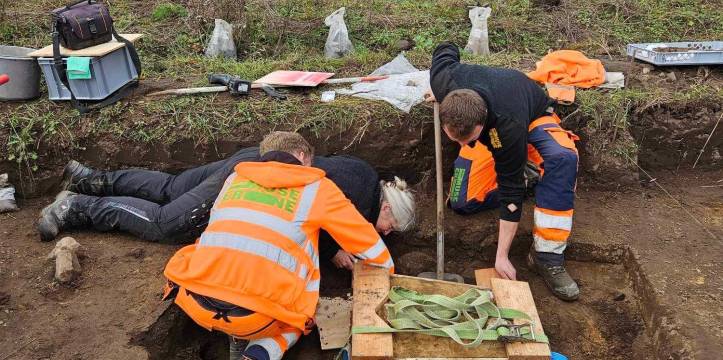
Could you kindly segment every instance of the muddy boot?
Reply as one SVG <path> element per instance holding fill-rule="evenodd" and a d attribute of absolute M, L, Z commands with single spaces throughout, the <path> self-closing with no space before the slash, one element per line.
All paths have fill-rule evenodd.
<path fill-rule="evenodd" d="M 555 296 L 566 301 L 573 301 L 578 299 L 579 295 L 579 289 L 576 283 L 567 272 L 564 266 L 560 265 L 548 265 L 540 263 L 536 260 L 535 251 L 531 250 L 528 254 L 527 261 L 528 266 L 532 271 L 541 275 L 545 283 Z"/>
<path fill-rule="evenodd" d="M 72 160 L 64 167 L 63 178 L 61 185 L 61 190 L 65 190 L 87 195 L 101 196 L 104 195 L 104 187 L 109 185 L 109 184 L 103 171 L 97 171 L 83 165 L 77 161 Z"/>
<path fill-rule="evenodd" d="M 68 191 L 62 191 L 56 197 L 55 201 L 41 211 L 40 218 L 38 222 L 38 229 L 42 241 L 50 241 L 54 239 L 60 231 L 87 224 L 89 221 L 88 217 L 74 204 L 74 199 L 78 194 Z"/>

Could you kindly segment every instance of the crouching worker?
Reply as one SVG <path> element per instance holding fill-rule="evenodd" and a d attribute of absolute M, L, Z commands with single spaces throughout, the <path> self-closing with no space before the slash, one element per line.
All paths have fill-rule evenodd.
<path fill-rule="evenodd" d="M 285 351 L 296 343 L 302 333 L 308 333 L 314 318 L 320 282 L 318 236 L 321 229 L 326 230 L 346 251 L 372 265 L 393 269 L 391 255 L 372 225 L 364 219 L 334 183 L 325 177 L 324 171 L 310 167 L 313 149 L 298 133 L 273 132 L 261 142 L 261 162 L 239 163 L 226 181 L 212 209 L 209 224 L 195 244 L 182 248 L 169 261 L 164 272 L 168 280 L 165 298 L 175 297 L 175 302 L 199 325 L 209 330 L 219 330 L 231 336 L 231 358 L 256 360 L 281 359 Z M 240 350 L 236 339 L 249 339 L 248 347 Z"/>
<path fill-rule="evenodd" d="M 574 134 L 561 128 L 560 120 L 551 107 L 552 101 L 535 82 L 519 71 L 460 63 L 460 54 L 456 44 L 444 43 L 435 48 L 430 73 L 430 84 L 435 99 L 439 102 L 441 126 L 448 137 L 462 146 L 486 147 L 488 175 L 493 167 L 499 190 L 496 201 L 500 213 L 498 243 L 495 268 L 503 278 L 516 279 L 516 270 L 509 259 L 509 251 L 520 221 L 525 190 L 525 171 L 529 160 L 537 159 L 543 172 L 535 189 L 535 199 L 533 235 L 534 244 L 527 258 L 531 269 L 541 274 L 546 284 L 559 299 L 574 300 L 579 297 L 579 288 L 564 266 L 564 253 L 572 226 L 578 159 Z"/>

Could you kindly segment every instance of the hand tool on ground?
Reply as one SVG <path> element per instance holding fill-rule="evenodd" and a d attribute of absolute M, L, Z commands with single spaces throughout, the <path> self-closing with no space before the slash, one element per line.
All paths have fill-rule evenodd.
<path fill-rule="evenodd" d="M 388 78 L 388 76 L 373 76 L 355 77 L 330 79 L 335 73 L 278 70 L 271 73 L 255 81 L 255 83 L 263 83 L 280 87 L 289 87 L 293 86 L 304 87 L 315 87 L 324 84 L 345 84 L 363 82 L 371 82 Z"/>
<path fill-rule="evenodd" d="M 8 75 L 7 74 L 4 74 L 0 75 L 0 85 L 2 85 L 9 82 L 10 79 Z"/>
<path fill-rule="evenodd" d="M 248 80 L 244 80 L 238 77 L 227 74 L 210 74 L 208 77 L 209 82 L 213 84 L 218 84 L 219 86 L 200 87 L 173 89 L 156 92 L 148 94 L 147 96 L 176 95 L 185 95 L 207 93 L 213 93 L 229 91 L 233 95 L 248 95 L 252 89 L 262 89 L 268 95 L 276 99 L 281 100 L 287 99 L 285 95 L 278 92 L 271 85 L 260 83 L 252 83 Z"/>
<path fill-rule="evenodd" d="M 439 102 L 434 102 L 434 125 L 435 147 L 436 187 L 437 223 L 437 267 L 436 272 L 424 272 L 419 274 L 418 277 L 427 278 L 464 283 L 463 277 L 457 274 L 447 273 L 444 272 L 444 211 L 443 188 L 441 140 L 441 125 L 439 115 Z"/>

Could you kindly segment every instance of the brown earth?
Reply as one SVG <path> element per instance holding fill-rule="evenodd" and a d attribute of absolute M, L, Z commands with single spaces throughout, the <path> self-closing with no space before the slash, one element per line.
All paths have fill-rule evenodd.
<path fill-rule="evenodd" d="M 723 285 L 716 274 L 721 271 L 721 245 L 679 208 L 678 204 L 651 184 L 621 192 L 602 192 L 592 189 L 580 189 L 578 193 L 574 238 L 569 254 L 569 270 L 581 284 L 582 296 L 579 302 L 565 303 L 551 296 L 540 280 L 525 269 L 522 256 L 529 245 L 529 205 L 513 254 L 522 280 L 529 280 L 553 349 L 574 358 L 615 359 L 641 358 L 707 359 L 721 351 L 721 332 L 710 331 L 723 323 L 720 300 L 715 294 Z M 97 358 L 210 359 L 225 358 L 226 338 L 202 331 L 174 307 L 159 303 L 163 265 L 178 246 L 149 244 L 125 235 L 81 231 L 70 233 L 84 246 L 83 275 L 71 286 L 60 286 L 52 280 L 52 265 L 44 259 L 54 244 L 39 242 L 32 224 L 40 208 L 49 202 L 49 197 L 24 202 L 21 212 L 0 215 L 0 290 L 10 298 L 0 303 L 0 353 L 7 359 L 93 359 Z M 460 217 L 449 213 L 447 217 L 447 270 L 461 274 L 472 283 L 474 268 L 490 267 L 493 253 L 494 213 Z M 723 188 L 702 186 L 720 185 L 723 172 L 715 171 L 691 176 L 660 173 L 657 180 L 719 239 L 723 233 Z M 422 196 L 423 220 L 417 233 L 404 237 L 392 236 L 388 240 L 400 272 L 413 275 L 422 270 L 433 270 L 434 236 L 433 209 L 428 196 Z M 332 358 L 333 352 L 319 353 L 317 335 L 312 334 L 291 351 L 287 358 Z M 336 295 L 348 291 L 349 275 L 325 270 L 322 293 Z"/>

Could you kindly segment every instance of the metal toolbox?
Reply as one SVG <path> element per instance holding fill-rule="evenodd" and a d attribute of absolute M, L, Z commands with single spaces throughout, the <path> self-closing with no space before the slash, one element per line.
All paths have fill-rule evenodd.
<path fill-rule="evenodd" d="M 627 44 L 627 55 L 643 61 L 647 62 L 660 66 L 683 65 L 706 65 L 723 64 L 723 41 L 706 41 L 702 42 L 681 42 L 659 43 L 649 43 Z"/>

